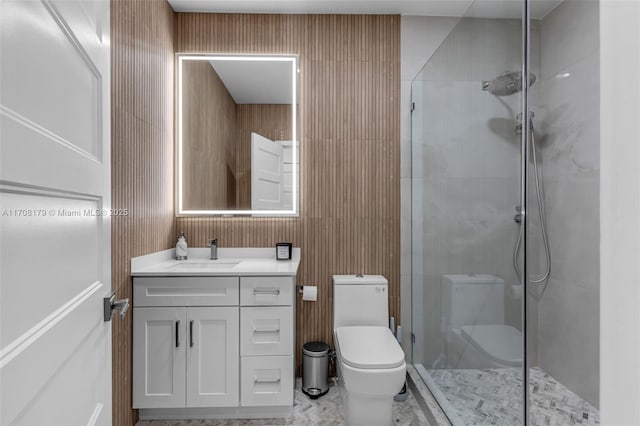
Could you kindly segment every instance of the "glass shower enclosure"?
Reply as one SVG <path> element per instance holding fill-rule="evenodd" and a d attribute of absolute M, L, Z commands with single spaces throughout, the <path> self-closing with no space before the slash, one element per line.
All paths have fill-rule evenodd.
<path fill-rule="evenodd" d="M 413 366 L 453 425 L 598 424 L 597 385 L 576 379 L 570 359 L 560 359 L 575 352 L 596 353 L 595 358 L 579 354 L 582 373 L 597 377 L 597 320 L 588 327 L 577 325 L 570 330 L 564 325 L 576 318 L 562 318 L 562 297 L 569 298 L 571 286 L 581 277 L 570 271 L 582 268 L 567 252 L 587 243 L 597 236 L 597 216 L 583 228 L 567 227 L 563 197 L 570 196 L 579 207 L 597 209 L 597 167 L 593 158 L 600 142 L 581 135 L 596 121 L 598 99 L 589 99 L 595 107 L 586 108 L 577 92 L 597 83 L 597 42 L 578 40 L 586 31 L 597 38 L 597 1 L 559 0 L 544 10 L 527 2 L 495 2 L 476 0 L 412 81 L 412 103 L 412 329 L 415 339 L 412 348 Z M 564 344 L 559 333 L 563 329 L 580 333 L 582 342 Z M 580 42 L 584 51 L 576 63 L 564 57 Z M 585 309 L 597 309 L 597 303 L 583 297 Z M 581 249 L 597 265 L 598 252 Z M 599 287 L 597 282 L 579 284 L 583 287 Z M 579 191 L 573 181 L 579 180 Z"/>

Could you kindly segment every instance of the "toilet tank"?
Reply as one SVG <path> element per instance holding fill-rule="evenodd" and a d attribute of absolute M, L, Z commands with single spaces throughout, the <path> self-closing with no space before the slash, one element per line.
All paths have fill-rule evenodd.
<path fill-rule="evenodd" d="M 492 324 L 504 324 L 504 279 L 488 274 L 447 274 L 441 276 L 442 324 L 445 330 L 465 325 Z"/>
<path fill-rule="evenodd" d="M 350 275 L 333 275 L 333 313 L 334 329 L 343 326 L 361 325 L 382 326 L 388 326 L 389 317 L 388 308 L 388 280 L 382 275 L 366 275 L 362 276 Z"/>

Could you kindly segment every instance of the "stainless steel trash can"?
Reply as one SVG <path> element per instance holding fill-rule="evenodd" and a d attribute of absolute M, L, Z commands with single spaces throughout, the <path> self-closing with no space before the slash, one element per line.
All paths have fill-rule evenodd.
<path fill-rule="evenodd" d="M 329 388 L 328 383 L 329 346 L 322 342 L 309 342 L 303 345 L 303 366 L 302 391 L 312 399 L 315 399 L 327 393 Z"/>

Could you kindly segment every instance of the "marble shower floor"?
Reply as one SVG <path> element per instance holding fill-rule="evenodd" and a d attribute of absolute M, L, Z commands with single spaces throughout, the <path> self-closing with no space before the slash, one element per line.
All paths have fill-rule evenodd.
<path fill-rule="evenodd" d="M 439 389 L 438 393 L 446 398 L 446 410 L 456 412 L 451 418 L 453 425 L 486 425 L 509 426 L 522 424 L 521 415 L 522 406 L 520 397 L 522 387 L 521 370 L 516 368 L 506 368 L 502 369 L 450 369 L 428 370 L 429 376 Z M 539 368 L 531 368 L 530 373 L 530 393 L 532 425 L 537 426 L 599 425 L 599 411 Z M 421 366 L 416 369 L 424 376 L 425 369 Z"/>
<path fill-rule="evenodd" d="M 343 410 L 343 405 L 339 388 L 332 379 L 329 390 L 327 394 L 315 400 L 308 398 L 301 390 L 301 379 L 297 379 L 295 388 L 293 417 L 284 419 L 208 420 L 153 420 L 139 421 L 136 426 L 241 426 L 300 425 L 346 426 Z M 411 391 L 407 389 L 409 394 L 406 402 L 393 402 L 393 419 L 394 425 L 412 426 L 429 425 L 424 414 L 420 408 Z"/>

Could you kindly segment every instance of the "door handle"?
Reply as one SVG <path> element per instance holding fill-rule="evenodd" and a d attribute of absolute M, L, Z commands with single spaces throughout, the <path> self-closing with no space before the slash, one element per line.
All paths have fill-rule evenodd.
<path fill-rule="evenodd" d="M 176 348 L 179 348 L 180 344 L 179 335 L 179 328 L 180 320 L 177 320 L 175 323 L 175 329 L 176 339 L 176 343 L 175 341 Z"/>
<path fill-rule="evenodd" d="M 190 347 L 192 347 L 194 346 L 193 333 L 193 326 L 194 322 L 195 321 L 191 320 L 189 325 L 190 329 Z"/>
<path fill-rule="evenodd" d="M 111 320 L 115 310 L 120 310 L 120 318 L 124 319 L 129 307 L 129 298 L 121 299 L 116 299 L 115 292 L 112 292 L 110 297 L 103 298 L 103 318 L 105 322 L 109 321 Z"/>

